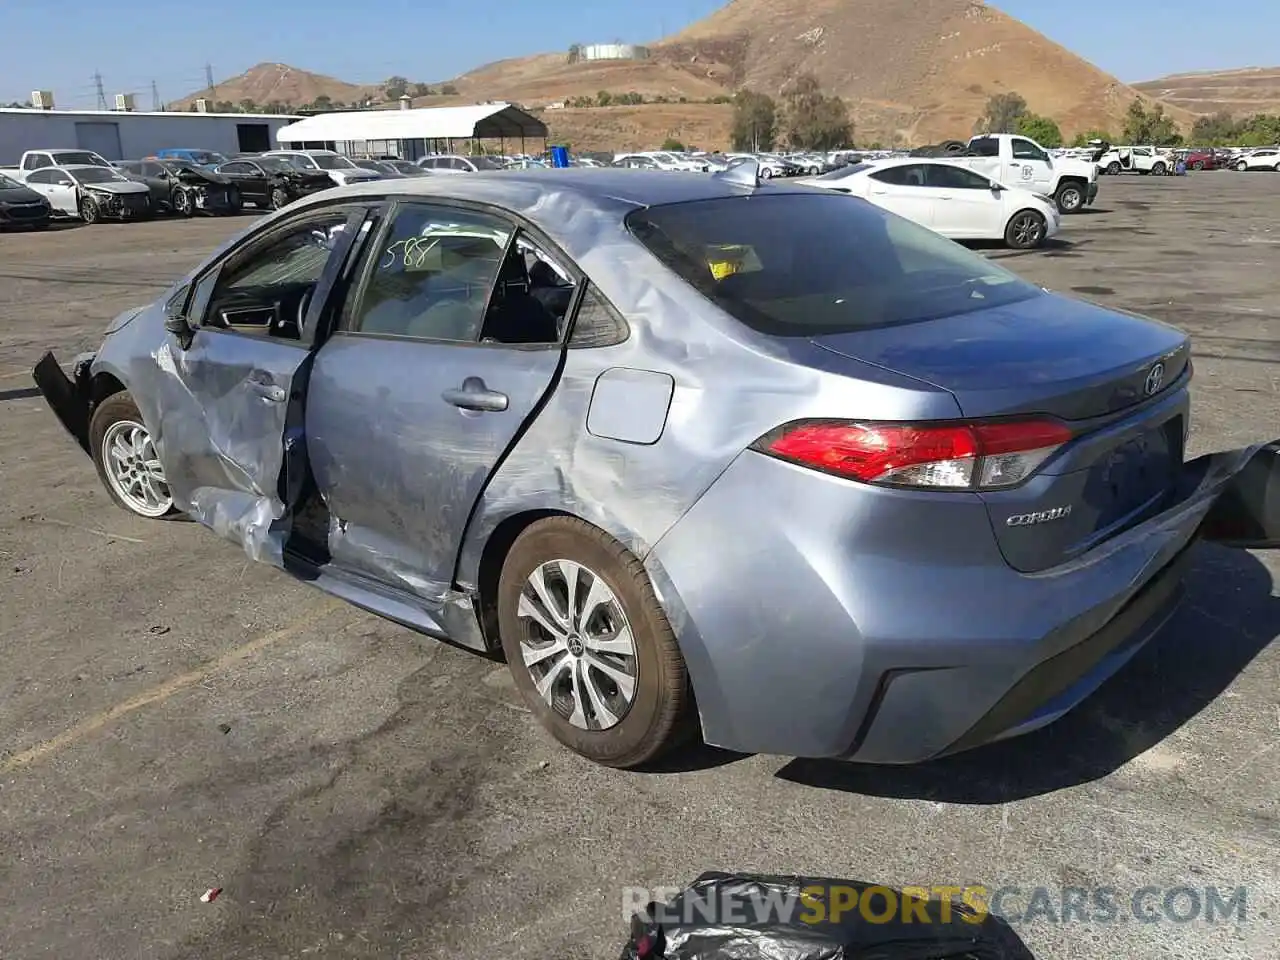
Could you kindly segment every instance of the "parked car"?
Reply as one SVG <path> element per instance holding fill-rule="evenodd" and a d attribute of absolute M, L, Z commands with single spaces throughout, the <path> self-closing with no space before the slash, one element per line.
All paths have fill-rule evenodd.
<path fill-rule="evenodd" d="M 1186 153 L 1184 161 L 1189 170 L 1214 170 L 1220 167 L 1221 154 L 1214 147 L 1207 150 L 1191 150 Z"/>
<path fill-rule="evenodd" d="M 16 179 L 0 174 L 0 228 L 9 227 L 20 227 L 43 228 L 48 226 L 51 220 L 52 210 L 51 205 L 45 197 Z"/>
<path fill-rule="evenodd" d="M 1134 172 L 1159 176 L 1166 175 L 1172 171 L 1175 161 L 1172 153 L 1153 146 L 1120 146 L 1111 148 L 1096 161 L 1097 171 L 1110 175 L 1118 175 L 1124 172 Z"/>
<path fill-rule="evenodd" d="M 358 166 L 380 174 L 389 178 L 418 177 L 428 175 L 427 171 L 409 161 L 390 158 L 353 158 L 352 162 Z"/>
<path fill-rule="evenodd" d="M 150 191 L 153 207 L 158 210 L 171 211 L 189 218 L 200 212 L 212 214 L 230 215 L 240 212 L 242 205 L 240 190 L 230 179 L 212 169 L 198 166 L 189 161 L 172 159 L 121 161 L 114 165 L 125 177 L 146 185 Z"/>
<path fill-rule="evenodd" d="M 503 160 L 485 156 L 434 155 L 421 158 L 418 162 L 419 166 L 431 172 L 442 173 L 464 173 L 503 169 L 505 164 Z"/>
<path fill-rule="evenodd" d="M 76 358 L 69 376 L 49 353 L 34 376 L 57 416 L 92 458 L 114 501 L 141 518 L 186 514 L 242 546 L 250 556 L 408 627 L 478 650 L 503 652 L 528 708 L 565 745 L 603 764 L 630 768 L 656 758 L 700 725 L 708 743 L 744 751 L 910 763 L 1038 728 L 1066 713 L 1121 667 L 1173 612 L 1188 549 L 1233 478 L 1278 460 L 1275 446 L 1182 464 L 1190 410 L 1189 337 L 1172 326 L 1051 293 L 928 230 L 854 197 L 795 185 L 743 183 L 742 176 L 570 170 L 386 181 L 320 193 L 254 225 L 149 304 L 116 317 L 95 353 Z"/>
<path fill-rule="evenodd" d="M 1235 169 L 1241 172 L 1262 170 L 1280 172 L 1280 149 L 1274 148 L 1260 148 L 1238 157 L 1235 162 Z"/>
<path fill-rule="evenodd" d="M 351 160 L 333 151 L 323 150 L 275 150 L 262 153 L 262 157 L 277 157 L 305 172 L 323 171 L 335 185 L 341 186 L 354 183 L 380 179 L 384 176 L 378 172 L 359 167 Z"/>
<path fill-rule="evenodd" d="M 228 157 L 218 152 L 200 149 L 184 148 L 167 148 L 156 151 L 154 159 L 171 160 L 181 160 L 197 166 L 208 167 L 213 167 L 227 161 Z"/>
<path fill-rule="evenodd" d="M 1013 249 L 1035 249 L 1059 231 L 1059 213 L 1053 198 L 1006 185 L 968 168 L 943 160 L 929 160 L 909 157 L 841 168 L 816 178 L 807 178 L 799 182 L 856 195 L 954 240 L 1001 240 Z"/>
<path fill-rule="evenodd" d="M 153 213 L 148 186 L 131 181 L 113 168 L 94 165 L 68 165 L 37 168 L 26 175 L 25 184 L 45 197 L 57 215 L 77 217 L 89 225 L 105 219 L 132 220 L 149 218 Z"/>
<path fill-rule="evenodd" d="M 228 161 L 216 167 L 215 171 L 236 186 L 243 201 L 261 207 L 275 210 L 280 209 L 297 199 L 334 186 L 331 178 L 324 172 L 303 170 L 283 158 L 261 155 Z"/>

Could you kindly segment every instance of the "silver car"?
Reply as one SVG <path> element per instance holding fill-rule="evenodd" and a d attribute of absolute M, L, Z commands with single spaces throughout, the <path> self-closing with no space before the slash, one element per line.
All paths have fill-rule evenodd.
<path fill-rule="evenodd" d="M 945 239 L 856 198 L 800 186 L 762 185 L 747 167 L 712 175 L 602 169 L 385 180 L 303 198 L 230 242 L 157 301 L 116 318 L 97 353 L 77 358 L 70 376 L 47 354 L 35 378 L 57 415 L 90 455 L 115 502 L 143 518 L 187 514 L 263 561 L 420 633 L 505 656 L 532 711 L 560 742 L 603 765 L 642 766 L 697 730 L 711 744 L 746 751 L 895 763 L 923 760 L 1045 725 L 1068 710 L 1114 673 L 1173 612 L 1186 550 L 1199 535 L 1269 546 L 1279 525 L 1254 494 L 1273 478 L 1276 447 L 1248 448 L 1183 464 L 1191 373 L 1187 338 L 1174 327 L 1051 294 Z"/>

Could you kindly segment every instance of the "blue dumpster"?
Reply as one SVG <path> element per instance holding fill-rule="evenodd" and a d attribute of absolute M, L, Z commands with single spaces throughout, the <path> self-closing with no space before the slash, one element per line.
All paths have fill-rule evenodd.
<path fill-rule="evenodd" d="M 553 146 L 549 149 L 551 153 L 552 167 L 559 168 L 566 168 L 570 166 L 568 148 L 564 146 Z"/>

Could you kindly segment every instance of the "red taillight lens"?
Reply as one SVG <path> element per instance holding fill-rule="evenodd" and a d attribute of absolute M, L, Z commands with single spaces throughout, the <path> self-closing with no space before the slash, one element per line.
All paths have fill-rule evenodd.
<path fill-rule="evenodd" d="M 1073 436 L 1068 426 L 1056 420 L 1038 419 L 981 423 L 867 424 L 844 421 L 802 421 L 784 426 L 759 439 L 753 448 L 785 460 L 866 483 L 950 489 L 982 489 L 1010 487 L 1023 481 Z"/>

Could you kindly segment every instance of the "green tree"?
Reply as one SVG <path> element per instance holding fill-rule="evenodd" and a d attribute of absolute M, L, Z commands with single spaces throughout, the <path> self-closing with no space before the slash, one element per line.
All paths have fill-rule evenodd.
<path fill-rule="evenodd" d="M 799 149 L 828 150 L 844 146 L 852 139 L 852 126 L 845 103 L 838 96 L 825 96 L 816 78 L 808 74 L 802 74 L 789 82 L 782 91 L 784 122 L 788 144 Z"/>
<path fill-rule="evenodd" d="M 441 86 L 439 91 L 441 95 L 450 96 L 458 95 L 458 89 L 454 84 L 446 83 Z"/>
<path fill-rule="evenodd" d="M 1027 102 L 1022 96 L 1014 92 L 994 94 L 988 100 L 983 114 L 974 125 L 974 134 L 989 133 L 1016 133 L 1018 122 L 1029 113 Z"/>
<path fill-rule="evenodd" d="M 393 76 L 386 81 L 383 88 L 384 97 L 388 100 L 397 100 L 408 93 L 409 82 L 406 78 L 398 76 Z"/>
<path fill-rule="evenodd" d="M 249 98 L 239 100 L 238 105 L 239 112 L 248 113 L 255 113 L 259 109 L 255 101 Z"/>
<path fill-rule="evenodd" d="M 669 137 L 663 141 L 660 150 L 667 151 L 684 152 L 686 148 L 684 144 L 679 140 L 672 137 Z"/>
<path fill-rule="evenodd" d="M 1126 116 L 1123 138 L 1127 144 L 1165 146 L 1181 144 L 1182 139 L 1172 119 L 1165 115 L 1163 106 L 1157 102 L 1148 110 L 1139 99 L 1135 99 L 1129 106 Z"/>
<path fill-rule="evenodd" d="M 777 106 L 773 99 L 767 95 L 744 89 L 734 97 L 731 130 L 731 141 L 734 149 L 740 151 L 772 150 L 776 142 L 778 125 Z M 680 98 L 680 102 L 685 102 L 685 98 Z"/>
<path fill-rule="evenodd" d="M 415 98 L 431 96 L 433 92 L 429 85 L 422 83 L 414 83 L 409 92 L 411 96 Z"/>
<path fill-rule="evenodd" d="M 1015 132 L 1036 141 L 1042 146 L 1048 148 L 1056 148 L 1063 145 L 1063 136 L 1057 123 L 1050 118 L 1032 114 L 1027 114 L 1019 118 L 1015 126 Z"/>
<path fill-rule="evenodd" d="M 609 106 L 613 101 L 612 93 L 602 90 L 597 93 L 596 101 L 598 106 L 605 107 Z"/>
<path fill-rule="evenodd" d="M 326 95 L 320 95 L 315 98 L 310 106 L 314 110 L 323 111 L 332 109 L 334 105 L 330 97 Z"/>

